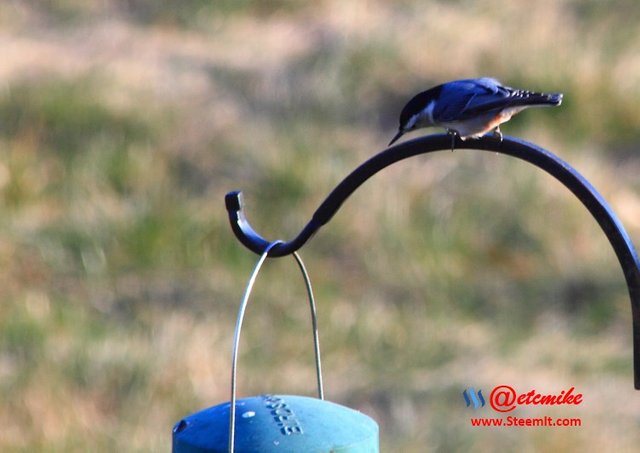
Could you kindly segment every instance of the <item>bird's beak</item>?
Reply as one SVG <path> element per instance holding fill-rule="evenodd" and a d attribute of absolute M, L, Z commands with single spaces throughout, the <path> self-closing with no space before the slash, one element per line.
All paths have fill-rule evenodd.
<path fill-rule="evenodd" d="M 390 146 L 400 138 L 404 133 L 404 132 L 401 128 L 398 132 L 389 143 L 388 146 Z"/>

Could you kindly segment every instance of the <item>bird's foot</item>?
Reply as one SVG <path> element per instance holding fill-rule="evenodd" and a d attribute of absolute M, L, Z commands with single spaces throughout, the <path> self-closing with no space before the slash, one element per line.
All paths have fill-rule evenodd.
<path fill-rule="evenodd" d="M 501 142 L 503 141 L 503 135 L 499 127 L 496 127 L 493 132 L 493 137 L 497 139 Z"/>
<path fill-rule="evenodd" d="M 457 135 L 458 137 L 458 133 L 456 131 L 449 129 L 448 128 L 447 133 L 451 138 L 451 152 L 453 152 L 455 148 L 455 140 Z"/>

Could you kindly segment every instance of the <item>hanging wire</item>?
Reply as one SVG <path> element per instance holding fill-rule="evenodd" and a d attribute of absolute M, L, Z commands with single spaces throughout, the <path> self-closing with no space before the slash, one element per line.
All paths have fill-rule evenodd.
<path fill-rule="evenodd" d="M 274 241 L 267 246 L 256 264 L 248 282 L 240 306 L 236 322 L 232 354 L 231 389 L 229 424 L 229 440 L 228 449 L 229 453 L 233 453 L 235 446 L 235 430 L 237 390 L 237 366 L 239 346 L 242 326 L 246 310 L 251 292 L 258 274 L 271 249 L 281 243 L 281 241 Z M 303 262 L 298 253 L 294 251 L 293 255 L 302 274 L 305 284 L 309 301 L 311 316 L 315 358 L 318 398 L 323 401 L 324 397 L 321 362 L 316 306 L 310 279 Z"/>
<path fill-rule="evenodd" d="M 294 252 L 293 255 L 302 273 L 306 288 L 310 307 L 312 326 L 312 330 L 314 346 L 316 373 L 317 380 L 318 398 L 324 400 L 323 382 L 322 375 L 320 349 L 316 306 L 310 279 L 303 262 L 301 258 L 297 252 Z"/>
<path fill-rule="evenodd" d="M 241 330 L 245 313 L 249 298 L 257 276 L 263 264 L 267 257 L 270 250 L 281 241 L 274 241 L 267 246 L 256 264 L 247 284 L 243 298 L 241 302 L 236 322 L 232 354 L 231 387 L 230 412 L 229 423 L 229 444 L 228 449 L 229 453 L 234 453 L 235 429 L 236 407 L 237 362 L 239 345 Z"/>

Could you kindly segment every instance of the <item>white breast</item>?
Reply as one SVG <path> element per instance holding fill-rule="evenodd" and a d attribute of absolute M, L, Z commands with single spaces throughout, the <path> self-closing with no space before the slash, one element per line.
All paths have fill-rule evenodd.
<path fill-rule="evenodd" d="M 462 139 L 473 138 L 478 138 L 493 130 L 501 124 L 508 121 L 513 115 L 525 109 L 527 107 L 511 107 L 496 113 L 495 111 L 486 113 L 463 121 L 455 121 L 437 124 L 449 130 L 456 131 Z"/>
<path fill-rule="evenodd" d="M 412 130 L 417 128 L 433 126 L 435 125 L 433 118 L 433 112 L 435 105 L 435 101 L 431 101 L 424 109 L 410 118 L 405 127 L 406 130 Z"/>

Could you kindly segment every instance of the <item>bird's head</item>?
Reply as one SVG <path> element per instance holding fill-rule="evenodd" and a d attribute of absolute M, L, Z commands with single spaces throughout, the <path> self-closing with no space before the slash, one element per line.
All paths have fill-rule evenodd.
<path fill-rule="evenodd" d="M 441 91 L 441 86 L 439 86 L 420 93 L 413 97 L 403 108 L 400 115 L 398 132 L 391 141 L 388 146 L 390 146 L 406 133 L 416 129 L 435 125 L 433 117 L 433 111 Z"/>

